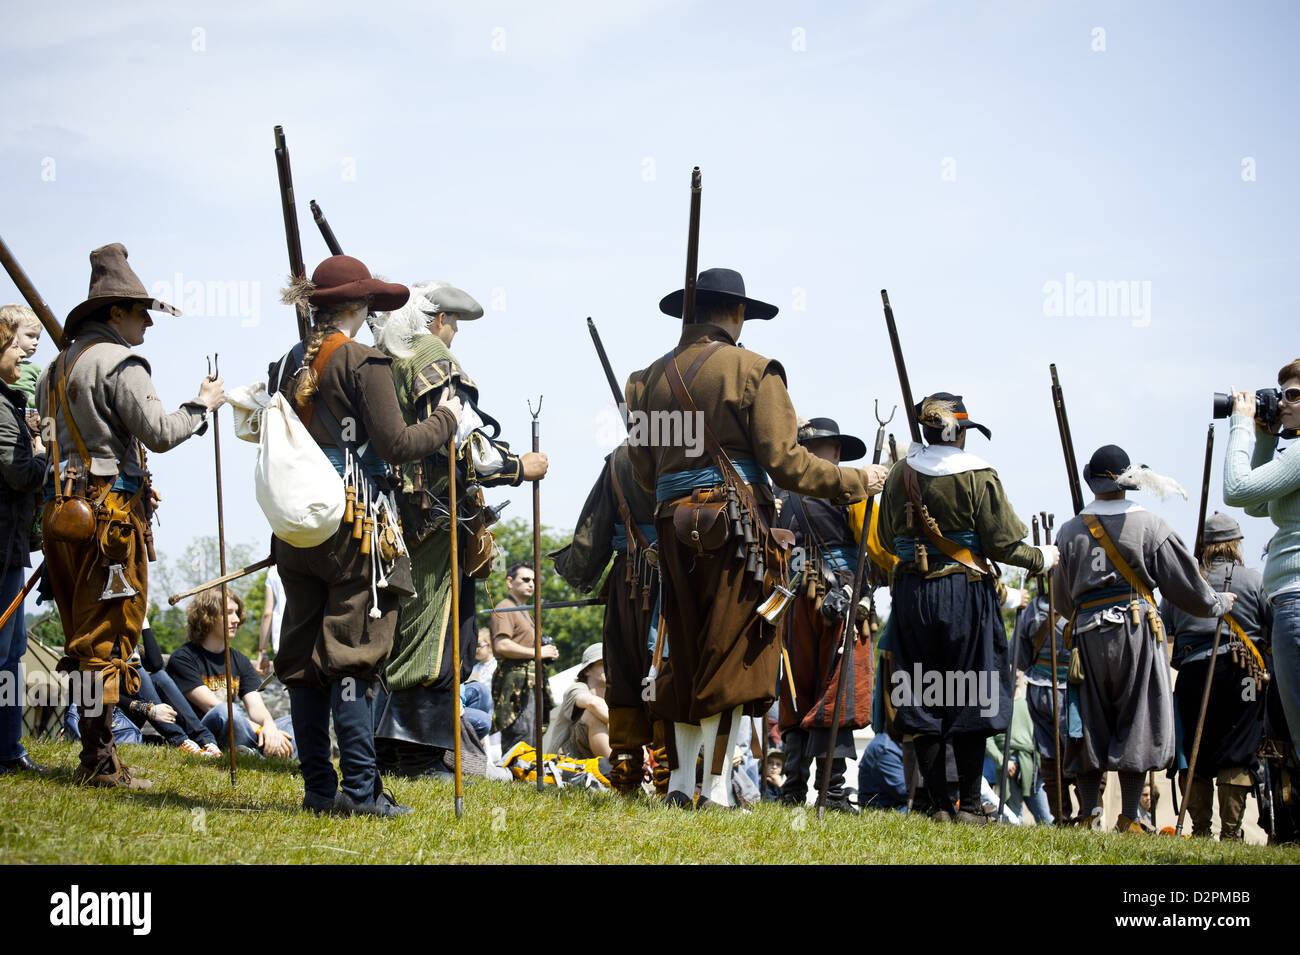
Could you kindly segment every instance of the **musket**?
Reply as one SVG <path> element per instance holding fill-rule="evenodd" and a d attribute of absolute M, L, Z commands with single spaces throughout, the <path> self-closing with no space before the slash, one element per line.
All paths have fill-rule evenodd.
<path fill-rule="evenodd" d="M 1179 835 L 1190 803 L 1190 794 L 1195 778 L 1194 773 L 1209 703 L 1215 667 L 1226 611 L 1218 619 L 1209 658 L 1198 718 L 1188 764 L 1184 795 L 1174 830 L 1174 836 Z M 1223 592 L 1230 592 L 1233 565 L 1229 564 Z"/>
<path fill-rule="evenodd" d="M 0 261 L 17 288 L 34 312 L 60 351 L 66 348 L 63 330 L 59 323 L 44 300 L 40 295 L 4 241 L 0 237 Z"/>
<path fill-rule="evenodd" d="M 626 415 L 626 405 L 625 398 L 612 369 L 606 352 L 594 322 L 591 317 L 587 317 L 587 324 L 588 328 L 616 405 L 619 410 L 620 420 L 630 429 Z"/>
<path fill-rule="evenodd" d="M 225 681 L 230 770 L 230 779 L 232 787 L 236 785 L 235 738 L 235 726 L 233 716 L 233 687 L 231 663 L 230 633 L 228 623 L 229 599 L 226 582 L 219 584 L 221 592 L 221 616 L 224 644 Z M 214 445 L 219 561 L 222 578 L 227 574 L 225 541 L 222 478 L 218 416 L 218 408 L 211 410 Z M 219 356 L 214 354 L 209 370 L 209 379 L 214 380 L 219 377 Z"/>
<path fill-rule="evenodd" d="M 541 604 L 541 609 L 546 610 L 576 608 L 592 606 L 605 606 L 605 601 L 597 597 L 580 599 L 546 602 Z M 495 613 L 518 612 L 533 611 L 535 607 L 527 605 L 520 605 L 504 608 L 490 608 L 478 611 L 478 615 L 487 615 Z"/>
<path fill-rule="evenodd" d="M 309 204 L 311 212 L 324 241 L 332 256 L 343 255 L 343 251 L 328 222 L 324 216 L 317 202 L 313 198 Z"/>
<path fill-rule="evenodd" d="M 274 565 L 275 561 L 273 557 L 269 556 L 260 561 L 201 584 L 195 587 L 169 597 L 169 605 L 174 606 L 180 601 L 212 588 L 220 586 L 270 567 Z"/>
<path fill-rule="evenodd" d="M 454 812 L 457 819 L 463 818 L 463 794 L 460 681 L 461 677 L 459 609 L 460 584 L 458 560 L 458 514 L 456 460 L 456 437 L 454 432 L 449 441 L 449 494 L 450 528 L 451 613 L 456 623 L 453 627 L 452 651 L 454 744 L 453 748 Z M 542 765 L 539 749 L 538 766 Z"/>
<path fill-rule="evenodd" d="M 1204 537 L 1208 506 L 1214 438 L 1214 425 L 1211 421 L 1208 430 L 1204 463 L 1200 504 L 1194 551 L 1194 555 L 1199 562 L 1205 546 Z"/>
<path fill-rule="evenodd" d="M 542 611 L 540 487 L 540 479 L 533 480 L 533 563 L 535 586 L 534 622 L 535 708 L 535 752 L 537 763 L 536 783 L 538 792 L 544 792 L 545 769 L 543 755 L 543 734 L 545 681 L 542 657 Z M 543 396 L 539 396 L 539 403 L 535 412 L 529 400 L 528 405 L 532 420 L 531 436 L 533 454 L 540 454 L 539 419 Z"/>
<path fill-rule="evenodd" d="M 881 293 L 886 323 L 904 402 L 912 443 L 919 448 L 922 440 L 918 417 L 902 352 L 901 345 L 887 291 L 882 288 Z"/>
<path fill-rule="evenodd" d="M 841 642 L 836 654 L 839 658 L 839 674 L 828 737 L 826 758 L 823 764 L 816 805 L 818 820 L 824 817 L 826 800 L 830 782 L 832 764 L 843 711 L 846 677 L 853 681 L 854 652 L 858 635 L 857 610 L 862 594 L 866 573 L 868 547 L 874 503 L 874 494 L 866 501 L 857 563 L 847 616 L 841 629 Z M 873 464 L 880 464 L 885 440 L 885 428 L 896 412 L 896 406 L 888 419 L 879 419 L 877 400 L 876 413 L 878 428 L 873 453 Z"/>
<path fill-rule="evenodd" d="M 289 156 L 282 126 L 276 125 L 274 129 L 275 141 L 275 153 L 291 276 L 295 279 L 304 279 L 306 275 L 302 254 L 300 234 L 298 225 Z M 306 340 L 310 325 L 310 317 L 305 302 L 295 305 L 296 311 L 299 339 Z"/>
<path fill-rule="evenodd" d="M 1056 366 L 1053 362 L 1050 366 L 1052 382 L 1052 396 L 1067 472 L 1073 510 L 1076 515 L 1082 511 L 1084 504 L 1080 482 L 1076 456 L 1073 444 L 1062 392 Z"/>
<path fill-rule="evenodd" d="M 690 208 L 688 226 L 688 238 L 682 319 L 687 323 L 694 322 L 698 263 L 701 187 L 702 181 L 700 169 L 697 165 L 692 169 Z"/>

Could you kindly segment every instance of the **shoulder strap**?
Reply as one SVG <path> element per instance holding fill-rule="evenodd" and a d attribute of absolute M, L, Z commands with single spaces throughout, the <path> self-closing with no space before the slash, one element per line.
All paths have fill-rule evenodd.
<path fill-rule="evenodd" d="M 610 457 L 609 470 L 611 484 L 615 494 L 618 509 L 628 535 L 634 537 L 638 547 L 643 550 L 649 549 L 649 542 L 633 519 L 624 493 L 622 489 L 617 475 L 616 460 L 616 455 L 612 453 Z"/>
<path fill-rule="evenodd" d="M 1150 590 L 1143 585 L 1131 567 L 1120 553 L 1113 541 L 1107 533 L 1096 515 L 1081 512 L 1080 516 L 1091 534 L 1102 547 L 1108 558 L 1132 591 L 1154 606 L 1154 599 Z"/>
<path fill-rule="evenodd" d="M 981 574 L 992 575 L 994 572 L 988 561 L 981 555 L 975 554 L 968 548 L 944 537 L 924 506 L 921 497 L 917 472 L 907 461 L 902 462 L 905 485 L 917 519 L 920 523 L 928 539 L 943 553 L 949 558 L 964 566 Z"/>
<path fill-rule="evenodd" d="M 321 344 L 316 355 L 311 364 L 310 369 L 318 382 L 333 355 L 338 349 L 351 340 L 347 335 L 338 332 L 327 337 Z M 298 410 L 299 417 L 309 429 L 317 406 L 317 401 L 313 399 L 309 404 Z M 325 407 L 322 401 L 320 407 Z"/>
<path fill-rule="evenodd" d="M 51 372 L 49 382 L 53 382 L 58 405 L 62 410 L 62 415 L 65 425 L 73 439 L 79 456 L 89 475 L 91 457 L 76 423 L 67 398 L 66 387 L 67 380 L 79 358 L 97 344 L 102 343 L 105 339 L 97 338 L 91 340 L 72 358 L 71 363 L 67 362 L 67 351 L 60 353 Z M 56 460 L 56 473 L 58 465 Z"/>
<path fill-rule="evenodd" d="M 766 533 L 769 529 L 748 485 L 736 470 L 729 457 L 717 441 L 708 425 L 706 417 L 701 414 L 699 419 L 703 425 L 705 446 L 722 475 L 725 482 L 734 486 L 742 506 L 755 516 L 762 531 Z M 697 414 L 698 410 L 691 397 L 682 374 L 677 364 L 675 351 L 671 351 L 664 356 L 665 371 L 672 393 L 683 410 L 691 414 Z M 688 368 L 688 374 L 693 378 L 705 360 L 724 345 L 721 341 L 712 341 L 701 353 Z"/>

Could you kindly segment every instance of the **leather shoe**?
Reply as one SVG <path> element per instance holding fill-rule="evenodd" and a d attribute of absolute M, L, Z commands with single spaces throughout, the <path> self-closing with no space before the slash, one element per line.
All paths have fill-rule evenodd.
<path fill-rule="evenodd" d="M 49 772 L 48 768 L 35 762 L 28 754 L 24 753 L 24 755 L 15 760 L 0 762 L 0 775 L 19 772 L 28 772 L 40 775 L 45 775 Z"/>

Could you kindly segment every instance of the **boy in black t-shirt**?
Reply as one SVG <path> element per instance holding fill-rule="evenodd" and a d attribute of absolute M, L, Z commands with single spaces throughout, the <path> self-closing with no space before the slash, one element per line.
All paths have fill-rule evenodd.
<path fill-rule="evenodd" d="M 187 611 L 188 642 L 172 653 L 165 669 L 201 718 L 202 723 L 223 747 L 229 743 L 226 715 L 225 643 L 223 639 L 220 589 L 212 589 L 197 596 Z M 291 719 L 287 716 L 273 721 L 258 690 L 261 682 L 255 668 L 245 655 L 231 648 L 230 654 L 233 695 L 240 699 L 246 712 L 234 711 L 234 745 L 256 749 L 266 756 L 297 757 L 296 747 L 290 734 Z M 244 604 L 238 593 L 228 592 L 230 598 L 226 609 L 225 624 L 231 637 L 244 620 Z"/>

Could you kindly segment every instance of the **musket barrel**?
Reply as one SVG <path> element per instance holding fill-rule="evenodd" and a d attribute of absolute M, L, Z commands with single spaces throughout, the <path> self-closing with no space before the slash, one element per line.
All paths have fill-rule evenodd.
<path fill-rule="evenodd" d="M 314 219 L 331 255 L 344 255 L 342 248 L 316 200 L 312 199 L 309 204 Z"/>
<path fill-rule="evenodd" d="M 598 331 L 592 317 L 587 317 L 587 326 L 617 407 L 619 410 L 620 418 L 627 428 L 628 422 L 625 416 L 626 403 L 625 398 L 613 371 Z"/>
<path fill-rule="evenodd" d="M 291 277 L 296 279 L 305 277 L 305 268 L 302 256 L 300 235 L 297 217 L 289 156 L 282 125 L 275 127 L 275 152 Z M 299 337 L 305 341 L 309 330 L 310 320 L 305 304 L 297 304 L 296 309 Z"/>
<path fill-rule="evenodd" d="M 699 232 L 700 218 L 701 190 L 702 179 L 700 168 L 696 166 L 692 170 L 690 209 L 688 227 L 688 241 L 683 303 L 683 319 L 688 322 L 693 321 L 695 316 L 696 289 L 698 270 Z"/>
<path fill-rule="evenodd" d="M 270 567 L 274 564 L 274 557 L 268 556 L 262 560 L 238 570 L 201 584 L 189 590 L 169 596 L 169 605 L 173 606 L 182 600 L 202 592 Z"/>
<path fill-rule="evenodd" d="M 63 329 L 16 259 L 6 243 L 0 237 L 0 258 L 6 271 L 17 288 L 34 312 L 58 348 L 62 351 L 66 346 Z"/>
<path fill-rule="evenodd" d="M 1208 431 L 1203 471 L 1203 478 L 1194 551 L 1194 555 L 1199 562 L 1202 555 L 1205 543 L 1204 538 L 1207 515 L 1214 440 L 1214 425 L 1211 421 Z"/>
<path fill-rule="evenodd" d="M 1073 510 L 1076 515 L 1083 510 L 1083 499 L 1077 463 L 1077 457 L 1075 453 L 1062 391 L 1056 366 L 1053 362 L 1050 366 L 1053 401 L 1063 453 L 1066 465 Z"/>
<path fill-rule="evenodd" d="M 901 345 L 887 291 L 882 289 L 881 294 L 888 332 L 898 375 L 913 444 L 921 446 L 921 433 L 909 380 L 901 349 Z"/>

